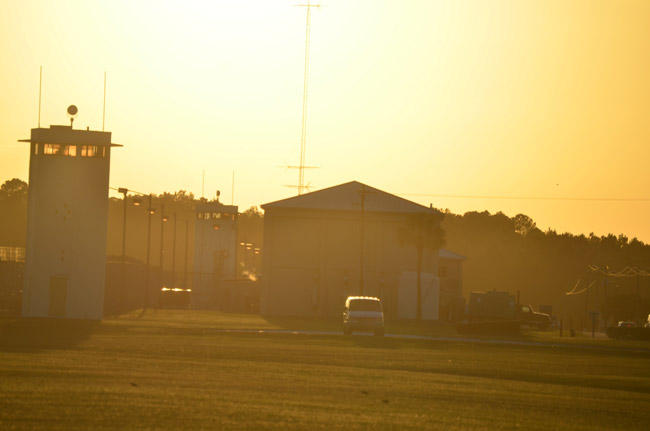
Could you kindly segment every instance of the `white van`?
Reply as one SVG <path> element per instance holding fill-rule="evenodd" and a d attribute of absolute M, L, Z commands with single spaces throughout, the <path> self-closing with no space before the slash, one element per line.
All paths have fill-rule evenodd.
<path fill-rule="evenodd" d="M 344 335 L 350 335 L 354 331 L 369 331 L 374 332 L 375 336 L 384 336 L 384 318 L 380 299 L 375 297 L 355 296 L 349 296 L 346 300 L 343 316 Z"/>

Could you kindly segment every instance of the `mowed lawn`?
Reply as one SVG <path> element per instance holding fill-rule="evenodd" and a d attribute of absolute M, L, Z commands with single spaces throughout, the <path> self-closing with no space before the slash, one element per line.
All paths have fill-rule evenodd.
<path fill-rule="evenodd" d="M 97 325 L 80 322 L 0 321 L 0 430 L 27 429 L 58 430 L 164 430 L 311 430 L 318 429 L 373 430 L 510 430 L 650 430 L 650 346 L 623 342 L 599 344 L 585 341 L 584 346 L 491 344 L 468 340 L 452 341 L 411 340 L 385 337 L 272 333 L 227 332 L 222 329 L 318 328 L 320 323 L 301 321 L 268 321 L 258 316 L 182 311 L 150 311 L 142 317 L 130 315 L 107 319 Z"/>

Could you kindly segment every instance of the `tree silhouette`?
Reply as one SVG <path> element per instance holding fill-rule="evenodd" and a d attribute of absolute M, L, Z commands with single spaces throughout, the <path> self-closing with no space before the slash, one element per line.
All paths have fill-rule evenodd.
<path fill-rule="evenodd" d="M 515 230 L 519 235 L 525 236 L 532 231 L 537 230 L 536 224 L 529 216 L 522 214 L 517 214 L 513 219 Z"/>
<path fill-rule="evenodd" d="M 5 181 L 0 187 L 0 246 L 24 247 L 26 235 L 27 205 L 28 195 L 28 184 L 20 179 L 15 178 Z"/>
<path fill-rule="evenodd" d="M 0 201 L 10 202 L 10 201 L 27 203 L 28 184 L 20 179 L 15 178 L 10 180 L 5 181 L 0 187 Z"/>
<path fill-rule="evenodd" d="M 420 212 L 409 216 L 406 225 L 399 231 L 400 241 L 402 244 L 415 246 L 417 254 L 416 277 L 416 320 L 419 322 L 422 318 L 422 287 L 421 276 L 423 252 L 426 249 L 433 251 L 437 250 L 445 245 L 445 235 L 440 225 L 444 215 L 443 213 Z"/>

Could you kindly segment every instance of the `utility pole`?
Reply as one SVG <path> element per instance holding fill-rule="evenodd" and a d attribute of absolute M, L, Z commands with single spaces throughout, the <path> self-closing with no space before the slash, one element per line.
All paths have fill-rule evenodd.
<path fill-rule="evenodd" d="M 159 303 L 162 296 L 163 280 L 163 266 L 164 244 L 164 224 L 167 220 L 165 213 L 165 206 L 164 201 L 162 201 L 161 210 L 161 229 L 160 252 L 160 264 L 159 287 L 159 293 L 158 291 Z"/>
<path fill-rule="evenodd" d="M 126 294 L 126 231 L 127 209 L 127 195 L 129 190 L 126 188 L 119 188 L 118 191 L 119 193 L 123 194 L 123 215 L 122 238 L 122 281 L 121 292 L 118 307 L 120 312 L 124 312 L 125 301 L 124 297 Z M 40 121 L 40 111 L 39 113 L 39 123 Z"/>
<path fill-rule="evenodd" d="M 176 233 L 177 219 L 176 212 L 174 212 L 173 236 L 172 255 L 172 259 L 171 280 L 171 288 L 175 288 L 175 266 L 176 244 Z"/>
<path fill-rule="evenodd" d="M 365 185 L 361 183 L 360 199 L 361 203 L 360 208 L 360 257 L 359 261 L 360 269 L 360 283 L 359 294 L 363 297 L 365 290 L 364 264 L 365 234 L 365 199 L 367 194 L 372 193 L 371 191 L 367 191 Z"/>
<path fill-rule="evenodd" d="M 362 184 L 361 197 L 361 214 L 360 237 L 360 295 L 363 296 L 364 294 L 364 259 L 365 225 L 364 221 L 365 209 L 365 188 Z"/>
<path fill-rule="evenodd" d="M 145 287 L 145 291 L 144 310 L 149 306 L 149 292 L 150 288 L 149 284 L 150 262 L 151 235 L 151 218 L 153 213 L 152 202 L 152 194 L 148 194 L 147 223 L 147 227 L 148 231 L 147 238 L 146 264 Z"/>
<path fill-rule="evenodd" d="M 188 262 L 188 255 L 189 233 L 189 221 L 185 220 L 186 227 L 185 240 L 185 246 L 184 267 L 184 281 L 183 288 L 187 290 L 187 286 L 188 268 L 187 266 Z"/>

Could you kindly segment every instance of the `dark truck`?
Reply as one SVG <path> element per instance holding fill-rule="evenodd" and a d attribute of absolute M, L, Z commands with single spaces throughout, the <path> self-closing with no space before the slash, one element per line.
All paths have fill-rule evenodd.
<path fill-rule="evenodd" d="M 518 333 L 521 327 L 530 327 L 546 331 L 550 325 L 551 319 L 548 314 L 535 312 L 531 305 L 517 304 L 514 296 L 507 292 L 493 290 L 484 292 L 471 292 L 466 315 L 466 322 L 458 326 L 458 331 L 462 333 L 477 332 Z"/>

